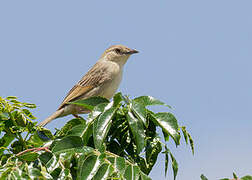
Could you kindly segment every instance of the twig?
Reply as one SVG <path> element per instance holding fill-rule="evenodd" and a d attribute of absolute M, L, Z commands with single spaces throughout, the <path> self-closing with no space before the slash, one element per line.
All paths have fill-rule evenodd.
<path fill-rule="evenodd" d="M 42 151 L 51 152 L 48 147 L 41 147 L 37 148 L 34 148 L 28 149 L 18 153 L 16 156 L 19 156 L 26 153 L 31 151 L 35 152 Z"/>

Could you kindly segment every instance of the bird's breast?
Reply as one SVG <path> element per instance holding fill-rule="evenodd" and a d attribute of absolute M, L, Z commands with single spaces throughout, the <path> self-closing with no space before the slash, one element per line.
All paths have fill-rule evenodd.
<path fill-rule="evenodd" d="M 108 99 L 111 99 L 117 90 L 119 86 L 122 79 L 122 76 L 123 72 L 121 68 L 119 66 L 119 69 L 115 69 L 115 71 L 111 73 L 111 81 L 107 82 L 109 83 L 104 84 L 104 86 L 102 96 Z"/>

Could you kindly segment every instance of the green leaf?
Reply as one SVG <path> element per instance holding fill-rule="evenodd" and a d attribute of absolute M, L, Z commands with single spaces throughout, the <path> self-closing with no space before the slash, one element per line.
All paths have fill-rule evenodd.
<path fill-rule="evenodd" d="M 167 141 L 168 143 L 170 135 L 165 131 L 162 129 L 162 131 L 165 141 Z"/>
<path fill-rule="evenodd" d="M 233 172 L 233 178 L 237 180 L 238 179 L 237 175 Z"/>
<path fill-rule="evenodd" d="M 0 139 L 0 156 L 2 155 L 4 151 L 11 143 L 15 138 L 15 135 L 11 133 L 5 133 L 3 137 L 1 138 Z"/>
<path fill-rule="evenodd" d="M 43 145 L 45 141 L 48 141 L 46 140 L 45 140 L 40 137 L 42 135 L 37 134 L 40 132 L 36 132 L 31 136 L 30 137 L 28 141 L 29 143 L 30 144 L 34 147 L 39 147 Z"/>
<path fill-rule="evenodd" d="M 121 157 L 116 157 L 115 159 L 114 166 L 117 172 L 121 173 L 119 174 L 124 174 L 125 169 L 126 165 L 125 159 Z"/>
<path fill-rule="evenodd" d="M 252 176 L 248 175 L 243 177 L 242 176 L 241 180 L 252 180 Z"/>
<path fill-rule="evenodd" d="M 136 98 L 132 101 L 134 101 L 142 104 L 145 106 L 161 105 L 166 106 L 170 108 L 172 107 L 168 105 L 167 105 L 159 100 L 154 98 L 155 97 L 147 96 L 141 96 Z"/>
<path fill-rule="evenodd" d="M 46 152 L 42 153 L 39 157 L 40 160 L 43 165 L 46 165 L 51 158 L 52 158 L 53 154 L 49 152 Z"/>
<path fill-rule="evenodd" d="M 23 103 L 24 106 L 28 108 L 36 108 L 36 105 L 31 103 Z"/>
<path fill-rule="evenodd" d="M 41 130 L 36 131 L 33 136 L 30 137 L 29 142 L 34 142 L 32 143 L 37 144 L 39 143 L 40 146 L 41 144 L 42 146 L 43 142 L 47 142 L 53 139 L 54 139 L 54 137 L 51 132 L 51 131 L 45 128 L 38 128 L 41 129 Z"/>
<path fill-rule="evenodd" d="M 109 100 L 103 97 L 98 97 L 94 96 L 96 97 L 92 97 L 85 99 L 79 100 L 72 102 L 67 103 L 69 104 L 73 104 L 81 106 L 90 110 L 93 110 L 95 106 L 99 105 L 97 104 L 108 103 L 109 101 Z"/>
<path fill-rule="evenodd" d="M 145 158 L 139 156 L 137 160 L 137 164 L 142 172 L 146 174 L 149 174 L 149 172 L 152 167 L 150 168 L 147 163 Z"/>
<path fill-rule="evenodd" d="M 108 177 L 112 174 L 113 170 L 113 168 L 110 164 L 106 163 L 103 163 L 100 167 L 96 174 L 95 175 L 93 179 L 96 180 L 104 180 L 108 179 Z"/>
<path fill-rule="evenodd" d="M 72 119 L 65 124 L 61 129 L 61 130 L 57 132 L 56 136 L 63 136 L 65 135 L 70 131 L 76 126 L 81 124 L 85 124 L 85 120 L 79 118 L 75 118 L 73 119 Z"/>
<path fill-rule="evenodd" d="M 11 145 L 11 151 L 15 154 L 16 154 L 24 150 L 25 150 L 24 143 L 20 141 L 16 140 L 18 141 L 13 142 Z"/>
<path fill-rule="evenodd" d="M 140 174 L 141 180 L 151 180 L 151 178 L 147 176 L 147 175 L 142 172 L 140 172 Z"/>
<path fill-rule="evenodd" d="M 162 150 L 161 142 L 160 141 L 159 137 L 156 137 L 152 139 L 147 141 L 146 152 L 146 161 L 148 164 L 148 170 L 147 174 L 149 174 L 152 169 L 153 166 L 155 165 L 158 155 Z"/>
<path fill-rule="evenodd" d="M 82 139 L 78 136 L 67 136 L 65 137 L 61 140 L 56 143 L 52 150 L 52 152 L 56 152 L 61 150 L 73 148 L 81 147 L 83 146 L 83 142 Z"/>
<path fill-rule="evenodd" d="M 30 153 L 26 153 L 24 154 L 19 156 L 20 159 L 27 161 L 35 161 L 38 157 L 39 155 L 37 153 L 33 152 L 28 152 Z"/>
<path fill-rule="evenodd" d="M 180 135 L 178 129 L 178 124 L 176 118 L 170 113 L 164 112 L 160 112 L 162 113 L 158 113 L 154 114 L 154 117 L 159 126 L 161 127 L 164 132 L 169 134 L 174 140 L 177 146 L 178 144 L 179 146 Z"/>
<path fill-rule="evenodd" d="M 1 166 L 5 165 L 6 163 L 12 156 L 11 154 L 4 154 L 0 156 L 0 175 L 1 173 Z"/>
<path fill-rule="evenodd" d="M 191 146 L 192 154 L 194 154 L 194 143 L 192 138 L 190 134 L 188 132 L 187 134 L 189 138 L 190 146 Z"/>
<path fill-rule="evenodd" d="M 8 113 L 4 112 L 0 112 L 0 120 L 8 120 L 10 118 Z"/>
<path fill-rule="evenodd" d="M 77 179 L 80 180 L 89 180 L 93 179 L 93 178 L 99 169 L 99 168 L 102 163 L 98 156 L 92 154 L 88 156 L 81 156 L 79 162 L 78 161 L 77 174 Z"/>
<path fill-rule="evenodd" d="M 16 117 L 15 118 L 15 119 L 17 126 L 25 127 L 27 123 L 27 120 L 24 114 L 18 113 Z M 13 115 L 16 111 L 13 113 L 12 113 Z"/>
<path fill-rule="evenodd" d="M 174 180 L 175 180 L 177 175 L 178 169 L 178 164 L 175 158 L 174 157 L 170 151 L 170 154 L 172 162 L 172 167 L 174 176 Z"/>
<path fill-rule="evenodd" d="M 83 155 L 87 155 L 95 151 L 94 150 L 94 149 L 88 146 L 84 146 L 82 147 L 72 148 L 60 150 L 54 153 L 56 155 L 63 154 L 61 153 L 66 154 L 70 154 L 81 153 Z"/>
<path fill-rule="evenodd" d="M 15 99 L 11 99 L 10 102 L 16 104 L 21 104 L 21 102 L 20 102 Z"/>
<path fill-rule="evenodd" d="M 181 129 L 182 129 L 182 133 L 183 133 L 186 144 L 188 144 L 188 138 L 189 140 L 190 145 L 192 152 L 193 155 L 194 153 L 194 143 L 192 138 L 190 134 L 187 132 L 186 127 L 182 126 Z"/>
<path fill-rule="evenodd" d="M 165 154 L 165 177 L 167 175 L 168 167 L 169 159 L 169 155 L 168 148 L 165 146 L 166 151 L 164 152 Z"/>
<path fill-rule="evenodd" d="M 106 137 L 112 122 L 112 118 L 117 109 L 118 108 L 113 107 L 112 108 L 105 110 L 94 123 L 93 130 L 94 143 L 96 148 L 99 149 L 104 141 L 104 140 Z"/>
<path fill-rule="evenodd" d="M 106 158 L 111 162 L 109 163 L 112 163 L 114 170 L 115 174 L 116 172 L 116 176 L 118 179 L 122 179 L 125 171 L 126 165 L 126 160 L 122 157 L 113 156 L 111 157 Z"/>
<path fill-rule="evenodd" d="M 61 163 L 57 163 L 56 169 L 55 167 L 51 172 L 50 170 L 50 175 L 54 178 L 52 179 L 57 179 L 57 180 L 61 177 L 59 177 L 61 172 L 62 172 L 62 170 L 59 165 Z"/>
<path fill-rule="evenodd" d="M 143 123 L 136 118 L 135 117 L 132 113 L 132 112 L 129 111 L 127 115 L 127 119 L 129 124 L 130 129 L 133 135 L 135 143 L 136 143 L 137 149 L 137 153 L 140 153 L 143 149 L 145 145 L 145 134 L 144 130 Z"/>
<path fill-rule="evenodd" d="M 118 107 L 122 104 L 120 103 L 124 100 L 123 99 L 121 92 L 117 93 L 116 93 L 113 98 L 113 107 L 119 108 Z"/>
<path fill-rule="evenodd" d="M 122 155 L 124 154 L 123 152 L 125 149 L 125 147 L 121 147 L 119 143 L 115 140 L 112 140 L 112 137 L 107 144 L 106 142 L 106 150 L 118 155 Z"/>
<path fill-rule="evenodd" d="M 131 105 L 131 108 L 133 112 L 136 116 L 138 119 L 142 120 L 142 121 L 146 127 L 148 126 L 147 123 L 146 116 L 147 118 L 147 113 L 144 105 L 140 103 L 136 102 L 133 101 Z"/>
<path fill-rule="evenodd" d="M 93 112 L 92 110 L 90 114 L 89 112 L 88 121 L 88 122 L 92 121 L 96 118 L 103 112 L 104 112 L 105 108 L 107 109 L 111 107 L 112 105 L 107 103 L 104 103 L 100 104 L 94 107 Z"/>
<path fill-rule="evenodd" d="M 186 144 L 188 144 L 188 137 L 187 133 L 186 128 L 187 127 L 183 126 L 181 127 L 182 131 Z"/>
<path fill-rule="evenodd" d="M 89 141 L 89 139 L 92 135 L 93 131 L 93 124 L 91 123 L 89 123 L 86 127 L 81 133 L 80 137 L 82 137 L 84 145 L 87 145 Z"/>
<path fill-rule="evenodd" d="M 44 139 L 46 138 L 41 139 L 44 141 L 47 141 L 51 139 L 54 139 L 54 137 L 49 129 L 43 128 L 41 129 L 43 130 L 38 131 L 38 133 L 39 131 L 38 135 L 41 135 L 39 133 L 42 133 L 43 135 L 47 137 L 47 140 Z"/>
<path fill-rule="evenodd" d="M 202 174 L 201 174 L 200 178 L 202 179 L 200 180 L 208 180 L 207 177 Z"/>
<path fill-rule="evenodd" d="M 47 161 L 46 165 L 45 165 L 47 169 L 48 172 L 51 173 L 57 168 L 60 166 L 59 163 L 59 157 L 54 155 L 53 154 L 49 161 Z"/>
<path fill-rule="evenodd" d="M 139 176 L 140 170 L 138 166 L 128 165 L 126 169 L 124 174 L 124 178 L 128 180 L 135 180 L 139 179 Z"/>
<path fill-rule="evenodd" d="M 23 113 L 28 117 L 33 120 L 37 118 L 33 116 L 31 112 L 27 109 L 22 109 Z"/>
<path fill-rule="evenodd" d="M 81 137 L 83 141 L 83 145 L 87 145 L 88 142 L 90 137 L 91 137 L 93 130 L 92 132 L 93 127 L 93 123 L 90 123 L 90 122 L 86 124 L 80 124 L 75 126 L 69 131 L 68 131 L 67 135 L 70 136 L 77 136 Z"/>
<path fill-rule="evenodd" d="M 83 130 L 84 131 L 87 127 L 87 125 L 85 124 L 81 124 L 74 126 L 70 131 L 69 130 L 67 134 L 69 137 L 69 135 L 73 136 L 77 136 L 82 137 Z"/>
<path fill-rule="evenodd" d="M 43 176 L 40 171 L 39 169 L 35 168 L 28 168 L 30 178 L 33 179 L 42 179 L 43 177 Z"/>
<path fill-rule="evenodd" d="M 64 168 L 66 169 L 62 169 L 61 174 L 60 172 L 58 180 L 72 180 L 73 178 L 71 174 L 71 173 L 70 169 Z"/>
<path fill-rule="evenodd" d="M 16 96 L 9 96 L 5 98 L 8 100 L 14 99 L 18 99 L 17 98 Z"/>

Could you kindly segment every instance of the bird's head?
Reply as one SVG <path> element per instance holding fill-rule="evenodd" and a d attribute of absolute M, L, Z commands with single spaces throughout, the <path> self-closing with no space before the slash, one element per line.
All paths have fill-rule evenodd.
<path fill-rule="evenodd" d="M 131 55 L 135 53 L 138 53 L 138 51 L 134 49 L 131 49 L 125 46 L 121 45 L 114 45 L 106 49 L 101 58 L 105 60 L 112 61 L 117 63 L 121 65 L 123 65 L 125 64 L 127 60 L 130 56 Z"/>

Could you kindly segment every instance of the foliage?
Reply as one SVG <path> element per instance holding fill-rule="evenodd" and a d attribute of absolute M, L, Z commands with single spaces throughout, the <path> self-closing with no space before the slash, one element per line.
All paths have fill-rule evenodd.
<path fill-rule="evenodd" d="M 146 107 L 153 105 L 161 105 L 169 107 L 161 101 L 149 96 L 142 96 L 134 99 L 130 99 L 118 92 L 111 102 L 101 97 L 94 97 L 84 100 L 77 101 L 71 103 L 90 109 L 91 111 L 86 119 L 81 118 L 69 120 L 60 130 L 56 130 L 54 135 L 47 129 L 36 126 L 36 122 L 32 122 L 35 118 L 28 108 L 35 108 L 35 104 L 23 103 L 19 102 L 15 97 L 0 98 L 0 179 L 133 179 L 138 179 L 145 180 L 150 179 L 149 174 L 156 162 L 158 155 L 162 152 L 165 157 L 165 174 L 167 173 L 168 163 L 172 166 L 174 178 L 175 180 L 178 170 L 178 163 L 166 143 L 170 140 L 174 141 L 175 145 L 179 147 L 182 133 L 186 143 L 190 145 L 193 153 L 194 151 L 193 140 L 184 126 L 179 126 L 177 121 L 173 114 L 166 112 L 162 112 L 154 113 Z M 162 130 L 165 142 L 161 142 L 161 139 L 157 132 L 157 127 Z"/>
<path fill-rule="evenodd" d="M 227 178 L 223 178 L 219 180 L 252 180 L 252 176 L 249 175 L 245 176 L 244 176 L 239 179 L 235 173 L 233 173 L 233 179 Z M 208 180 L 207 177 L 205 177 L 202 173 L 200 177 L 201 177 L 201 180 Z"/>

